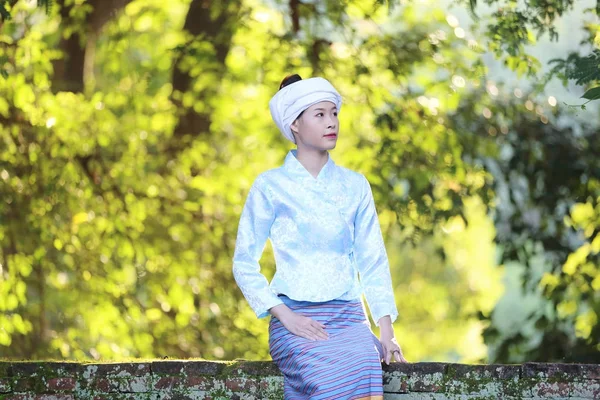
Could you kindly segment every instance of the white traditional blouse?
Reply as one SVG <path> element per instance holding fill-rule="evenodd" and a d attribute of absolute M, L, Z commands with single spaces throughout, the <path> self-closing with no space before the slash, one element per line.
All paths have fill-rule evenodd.
<path fill-rule="evenodd" d="M 282 303 L 277 294 L 283 294 L 294 300 L 320 302 L 336 299 L 349 300 L 359 299 L 364 294 L 375 323 L 388 314 L 393 322 L 398 315 L 393 292 L 388 259 L 369 182 L 364 175 L 336 165 L 330 156 L 315 179 L 296 158 L 296 149 L 287 154 L 283 166 L 263 172 L 255 180 L 250 190 L 241 215 L 233 259 L 233 274 L 238 285 L 251 307 L 259 318 L 267 317 L 270 308 Z M 270 284 L 261 272 L 259 264 L 267 239 L 271 239 L 277 270 Z"/>

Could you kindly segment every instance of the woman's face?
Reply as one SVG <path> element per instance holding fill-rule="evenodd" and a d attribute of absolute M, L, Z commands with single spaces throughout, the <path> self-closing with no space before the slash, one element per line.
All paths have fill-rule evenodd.
<path fill-rule="evenodd" d="M 301 116 L 292 123 L 291 128 L 295 135 L 296 139 L 296 143 L 300 146 L 308 147 L 320 150 L 329 150 L 335 148 L 337 141 L 339 130 L 338 110 L 334 103 L 327 101 L 323 101 L 313 105 L 304 111 Z"/>

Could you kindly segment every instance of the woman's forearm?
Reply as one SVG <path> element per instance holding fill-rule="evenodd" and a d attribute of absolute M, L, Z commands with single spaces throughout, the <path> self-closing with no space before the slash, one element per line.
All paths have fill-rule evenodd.
<path fill-rule="evenodd" d="M 276 318 L 283 322 L 286 318 L 288 316 L 293 312 L 288 306 L 282 303 L 275 306 L 269 309 L 269 312 Z"/>
<path fill-rule="evenodd" d="M 381 317 L 378 322 L 378 324 L 380 328 L 380 333 L 382 337 L 394 338 L 394 332 L 390 317 L 391 316 L 388 315 Z"/>

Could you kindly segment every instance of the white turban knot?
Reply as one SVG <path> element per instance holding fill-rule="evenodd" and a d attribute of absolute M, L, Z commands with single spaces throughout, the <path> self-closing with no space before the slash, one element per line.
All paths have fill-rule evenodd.
<path fill-rule="evenodd" d="M 296 120 L 300 113 L 315 104 L 324 101 L 329 101 L 335 104 L 338 110 L 341 108 L 342 100 L 340 95 L 330 82 L 323 78 L 319 77 L 315 77 L 295 82 L 279 90 L 270 100 L 269 106 L 272 117 L 282 134 L 289 140 L 295 143 L 294 137 L 291 128 L 291 124 Z"/>

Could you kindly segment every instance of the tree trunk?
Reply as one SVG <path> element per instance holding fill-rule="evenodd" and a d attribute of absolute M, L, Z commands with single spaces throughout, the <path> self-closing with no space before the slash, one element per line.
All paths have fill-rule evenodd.
<path fill-rule="evenodd" d="M 202 73 L 212 75 L 211 83 L 199 92 L 194 94 L 194 102 L 208 102 L 218 91 L 219 84 L 226 72 L 225 61 L 231 46 L 231 41 L 238 25 L 238 20 L 241 14 L 241 0 L 237 0 L 225 2 L 215 2 L 203 0 L 192 0 L 184 25 L 184 32 L 190 35 L 191 39 L 186 47 L 176 59 L 172 77 L 173 89 L 172 100 L 180 112 L 179 119 L 174 132 L 174 142 L 172 147 L 182 148 L 186 145 L 195 137 L 209 132 L 211 121 L 211 107 L 204 107 L 205 112 L 196 112 L 192 106 L 184 106 L 182 99 L 183 94 L 192 90 L 194 79 L 183 64 L 186 57 L 193 57 L 195 53 L 195 45 L 202 41 L 212 44 L 214 51 L 208 60 L 203 52 L 201 62 L 206 65 Z"/>
<path fill-rule="evenodd" d="M 131 0 L 89 0 L 89 4 L 93 6 L 93 11 L 87 15 L 85 23 L 85 33 L 74 31 L 68 38 L 61 37 L 59 48 L 63 54 L 62 58 L 53 62 L 54 72 L 52 87 L 54 92 L 60 91 L 83 92 L 86 81 L 93 69 L 94 59 L 94 51 L 97 38 L 105 25 L 119 13 Z M 65 6 L 65 0 L 59 0 L 56 4 L 60 7 L 61 27 L 65 27 L 73 24 L 70 14 L 71 9 L 77 5 Z"/>

